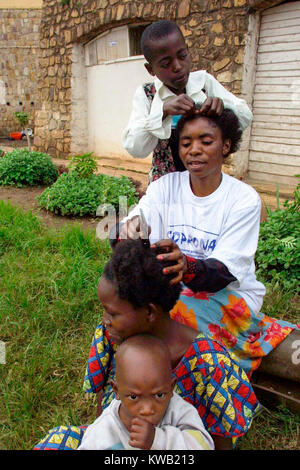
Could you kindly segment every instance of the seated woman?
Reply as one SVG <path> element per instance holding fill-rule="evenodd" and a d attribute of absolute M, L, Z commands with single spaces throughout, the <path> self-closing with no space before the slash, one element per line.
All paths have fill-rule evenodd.
<path fill-rule="evenodd" d="M 299 328 L 287 322 L 273 319 L 260 312 L 266 288 L 256 279 L 254 260 L 259 235 L 261 202 L 259 196 L 252 187 L 222 172 L 222 165 L 226 157 L 237 150 L 242 134 L 237 117 L 231 110 L 224 110 L 219 117 L 202 116 L 196 104 L 195 112 L 181 118 L 177 126 L 179 137 L 179 155 L 187 171 L 170 173 L 149 185 L 146 193 L 137 206 L 121 224 L 120 238 L 147 237 L 147 226 L 142 229 L 139 216 L 142 210 L 148 225 L 150 242 L 161 249 L 160 257 L 166 261 L 176 261 L 175 265 L 165 269 L 170 273 L 178 273 L 174 282 L 182 281 L 185 286 L 179 300 L 171 311 L 172 318 L 205 333 L 222 342 L 249 375 L 259 367 L 264 357 L 262 366 L 272 373 L 300 382 L 300 365 L 292 365 L 293 341 L 300 338 Z"/>
<path fill-rule="evenodd" d="M 259 406 L 246 374 L 232 358 L 224 346 L 192 328 L 171 319 L 169 313 L 178 299 L 181 289 L 180 284 L 169 285 L 174 274 L 166 275 L 162 272 L 166 263 L 157 259 L 158 250 L 149 248 L 139 240 L 129 240 L 119 243 L 104 270 L 98 286 L 98 297 L 104 308 L 103 322 L 96 328 L 89 357 L 84 389 L 88 392 L 97 393 L 99 405 L 98 414 L 110 403 L 113 397 L 113 391 L 110 382 L 115 372 L 115 353 L 117 346 L 127 338 L 137 334 L 150 334 L 164 341 L 170 352 L 173 375 L 176 381 L 175 391 L 197 409 L 205 427 L 212 436 L 217 449 L 232 448 L 232 438 L 241 436 L 246 433 Z M 75 449 L 80 444 L 85 428 L 63 427 L 54 428 L 34 449 Z"/>

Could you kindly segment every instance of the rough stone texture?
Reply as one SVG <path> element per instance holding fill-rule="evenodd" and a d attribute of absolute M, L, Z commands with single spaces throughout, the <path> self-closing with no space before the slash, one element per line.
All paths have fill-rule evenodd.
<path fill-rule="evenodd" d="M 0 10 L 0 104 L 0 136 L 8 136 L 11 131 L 20 131 L 21 129 L 14 115 L 16 111 L 27 111 L 30 117 L 29 126 L 34 126 L 35 110 L 40 107 L 39 102 L 39 96 L 37 90 L 37 79 L 39 64 L 39 55 L 40 51 L 39 42 L 39 29 L 41 14 L 41 10 Z"/>

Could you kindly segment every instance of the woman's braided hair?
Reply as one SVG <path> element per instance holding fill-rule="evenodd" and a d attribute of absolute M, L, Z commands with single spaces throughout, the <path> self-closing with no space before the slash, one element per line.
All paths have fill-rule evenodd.
<path fill-rule="evenodd" d="M 144 306 L 150 303 L 161 306 L 163 310 L 167 312 L 172 309 L 179 297 L 181 289 L 181 284 L 170 285 L 170 281 L 174 275 L 163 274 L 163 268 L 171 265 L 170 261 L 165 262 L 157 260 L 156 256 L 162 252 L 155 248 L 151 248 L 143 244 L 142 240 L 123 240 L 117 244 L 110 260 L 106 265 L 103 272 L 105 278 L 116 285 L 118 294 L 121 299 L 126 300 L 136 308 Z"/>

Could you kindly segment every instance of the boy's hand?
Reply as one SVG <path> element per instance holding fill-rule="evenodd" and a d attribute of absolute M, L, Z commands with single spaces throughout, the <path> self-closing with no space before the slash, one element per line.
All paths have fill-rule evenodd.
<path fill-rule="evenodd" d="M 152 424 L 140 418 L 133 418 L 131 423 L 130 434 L 129 444 L 130 446 L 145 450 L 149 450 L 153 443 L 155 432 L 155 426 Z"/>
<path fill-rule="evenodd" d="M 195 104 L 193 100 L 185 94 L 181 94 L 173 98 L 171 98 L 164 102 L 163 109 L 163 120 L 166 116 L 171 115 L 184 115 L 191 111 L 194 108 Z"/>
<path fill-rule="evenodd" d="M 212 97 L 208 97 L 204 102 L 201 107 L 199 113 L 200 114 L 205 116 L 213 117 L 221 115 L 222 112 L 224 108 L 223 102 L 220 98 Z"/>

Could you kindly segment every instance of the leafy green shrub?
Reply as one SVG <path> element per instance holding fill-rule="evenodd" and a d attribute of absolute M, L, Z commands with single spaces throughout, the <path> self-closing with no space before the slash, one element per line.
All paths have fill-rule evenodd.
<path fill-rule="evenodd" d="M 132 182 L 126 176 L 118 177 L 111 177 L 103 174 L 93 175 L 81 179 L 75 171 L 68 174 L 62 174 L 52 186 L 48 188 L 37 198 L 41 207 L 57 214 L 66 215 L 85 216 L 90 215 L 95 216 L 98 206 L 102 204 L 111 204 L 118 210 L 120 196 L 127 196 L 127 203 L 129 207 L 137 202 L 136 193 L 136 189 Z"/>
<path fill-rule="evenodd" d="M 28 124 L 29 118 L 29 116 L 27 112 L 15 112 L 15 116 L 19 123 L 22 128 L 24 128 L 25 125 Z"/>
<path fill-rule="evenodd" d="M 29 152 L 28 149 L 23 148 L 21 149 L 14 149 L 13 151 L 6 154 L 0 159 L 0 185 L 15 185 L 19 187 L 26 185 L 45 185 L 52 184 L 56 179 L 58 175 L 57 169 L 51 159 L 50 155 L 37 152 Z"/>
<path fill-rule="evenodd" d="M 300 260 L 299 256 L 300 248 L 300 200 L 299 189 L 300 185 L 298 185 L 294 194 L 294 201 L 285 201 L 283 209 L 278 208 L 273 211 L 267 208 L 267 220 L 261 223 L 260 234 L 256 256 L 257 275 L 264 283 L 276 283 L 286 290 L 292 290 L 299 291 L 300 265 Z"/>
<path fill-rule="evenodd" d="M 74 156 L 71 160 L 69 167 L 72 171 L 74 173 L 78 174 L 78 176 L 82 178 L 86 178 L 90 176 L 97 171 L 97 164 L 95 159 L 92 155 L 92 151 L 91 153 L 88 153 L 80 155 Z"/>

